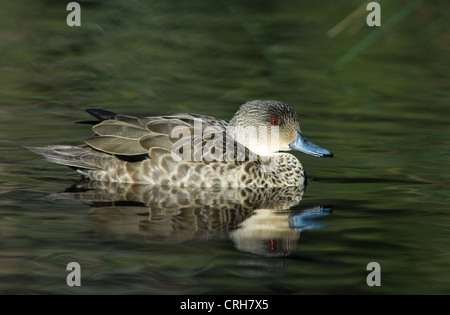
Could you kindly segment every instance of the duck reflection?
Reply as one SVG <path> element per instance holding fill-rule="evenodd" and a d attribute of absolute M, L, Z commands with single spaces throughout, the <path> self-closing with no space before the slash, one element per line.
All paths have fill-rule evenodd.
<path fill-rule="evenodd" d="M 134 237 L 171 242 L 185 241 L 189 240 L 226 237 L 231 239 L 238 250 L 264 256 L 273 257 L 286 256 L 296 251 L 300 232 L 321 227 L 316 219 L 331 213 L 331 207 L 319 206 L 303 210 L 288 210 L 300 202 L 304 191 L 303 187 L 236 189 L 187 187 L 183 188 L 153 187 L 147 185 L 89 181 L 85 181 L 72 186 L 62 193 L 53 194 L 47 197 L 53 200 L 71 200 L 88 204 L 91 208 L 90 212 L 95 231 L 99 236 L 114 237 Z"/>

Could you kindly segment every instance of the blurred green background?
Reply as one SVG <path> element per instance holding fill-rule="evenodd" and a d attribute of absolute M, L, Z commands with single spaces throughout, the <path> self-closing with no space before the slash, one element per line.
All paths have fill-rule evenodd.
<path fill-rule="evenodd" d="M 0 225 L 0 293 L 62 293 L 237 294 L 357 293 L 372 294 L 449 294 L 450 229 L 448 168 L 450 160 L 449 118 L 450 4 L 442 0 L 416 1 L 380 1 L 382 27 L 367 27 L 365 1 L 144 1 L 135 0 L 81 1 L 81 27 L 69 27 L 66 23 L 68 1 L 52 0 L 3 1 L 0 7 Z M 198 239 L 182 243 L 116 238 L 102 238 L 95 235 L 86 205 L 43 200 L 46 194 L 61 191 L 78 180 L 78 175 L 68 169 L 48 163 L 24 149 L 24 145 L 79 144 L 92 134 L 87 126 L 72 124 L 89 118 L 83 109 L 100 108 L 125 114 L 146 116 L 182 112 L 199 113 L 229 120 L 241 104 L 252 99 L 275 99 L 288 103 L 298 111 L 303 132 L 310 140 L 334 153 L 335 159 L 318 159 L 304 155 L 298 155 L 312 181 L 297 209 L 318 205 L 333 205 L 334 214 L 322 219 L 323 229 L 301 233 L 297 252 L 286 258 L 268 259 L 237 251 L 228 238 Z M 66 263 L 79 260 L 83 269 L 82 288 L 70 288 L 65 285 Z M 366 264 L 371 261 L 379 262 L 382 269 L 382 287 L 366 286 Z"/>

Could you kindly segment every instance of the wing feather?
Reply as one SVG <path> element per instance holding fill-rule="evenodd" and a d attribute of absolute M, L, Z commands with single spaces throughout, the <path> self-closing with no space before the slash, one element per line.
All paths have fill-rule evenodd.
<path fill-rule="evenodd" d="M 140 144 L 138 140 L 114 136 L 97 136 L 86 140 L 85 143 L 94 148 L 100 151 L 112 154 L 129 156 L 136 155 L 144 154 L 148 153 L 148 150 L 144 149 Z"/>

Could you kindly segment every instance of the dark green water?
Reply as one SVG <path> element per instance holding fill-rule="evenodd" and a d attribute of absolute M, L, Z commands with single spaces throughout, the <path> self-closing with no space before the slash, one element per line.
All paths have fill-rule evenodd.
<path fill-rule="evenodd" d="M 345 20 L 362 2 L 358 1 L 80 1 L 82 27 L 66 26 L 66 1 L 27 1 L 1 3 L 0 54 L 0 293 L 127 294 L 324 294 L 349 293 L 376 294 L 450 294 L 450 265 L 449 160 L 450 152 L 449 125 L 450 5 L 445 1 L 381 1 L 382 27 L 370 28 L 365 23 L 367 13 L 364 9 Z M 161 205 L 147 209 L 140 199 L 130 206 L 117 203 L 114 207 L 52 197 L 78 182 L 79 176 L 70 169 L 52 164 L 24 149 L 24 145 L 79 144 L 92 133 L 88 126 L 73 123 L 88 119 L 85 108 L 101 108 L 125 114 L 154 115 L 181 112 L 201 113 L 229 120 L 243 102 L 255 99 L 275 99 L 288 103 L 299 112 L 303 132 L 311 141 L 334 152 L 334 159 L 318 159 L 298 153 L 311 181 L 300 202 L 277 211 L 275 204 L 245 215 L 253 217 L 268 215 L 262 230 L 276 232 L 274 236 L 291 240 L 289 254 L 281 258 L 247 252 L 237 236 L 239 220 L 228 226 L 216 225 L 213 212 L 176 212 Z M 332 206 L 332 214 L 317 217 L 306 229 L 296 228 L 293 217 L 320 206 Z M 73 261 L 81 264 L 81 287 L 66 286 L 66 265 Z M 381 265 L 381 287 L 367 286 L 367 263 L 374 261 Z M 223 213 L 236 216 L 231 208 Z"/>

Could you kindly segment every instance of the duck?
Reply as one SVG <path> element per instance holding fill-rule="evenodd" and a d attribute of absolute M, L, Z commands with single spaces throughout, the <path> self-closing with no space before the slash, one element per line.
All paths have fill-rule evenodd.
<path fill-rule="evenodd" d="M 298 115 L 292 107 L 282 102 L 274 100 L 255 100 L 243 103 L 230 121 L 203 115 L 185 113 L 165 116 L 133 117 L 99 109 L 87 109 L 86 111 L 98 120 L 85 122 L 93 125 L 94 136 L 86 140 L 84 144 L 75 146 L 63 145 L 51 145 L 44 147 L 25 147 L 51 162 L 71 167 L 88 180 L 124 183 L 143 184 L 155 186 L 180 187 L 200 187 L 271 188 L 275 187 L 304 186 L 306 182 L 305 172 L 301 163 L 290 151 L 298 151 L 317 157 L 333 157 L 333 153 L 310 142 L 303 134 L 300 128 Z"/>

